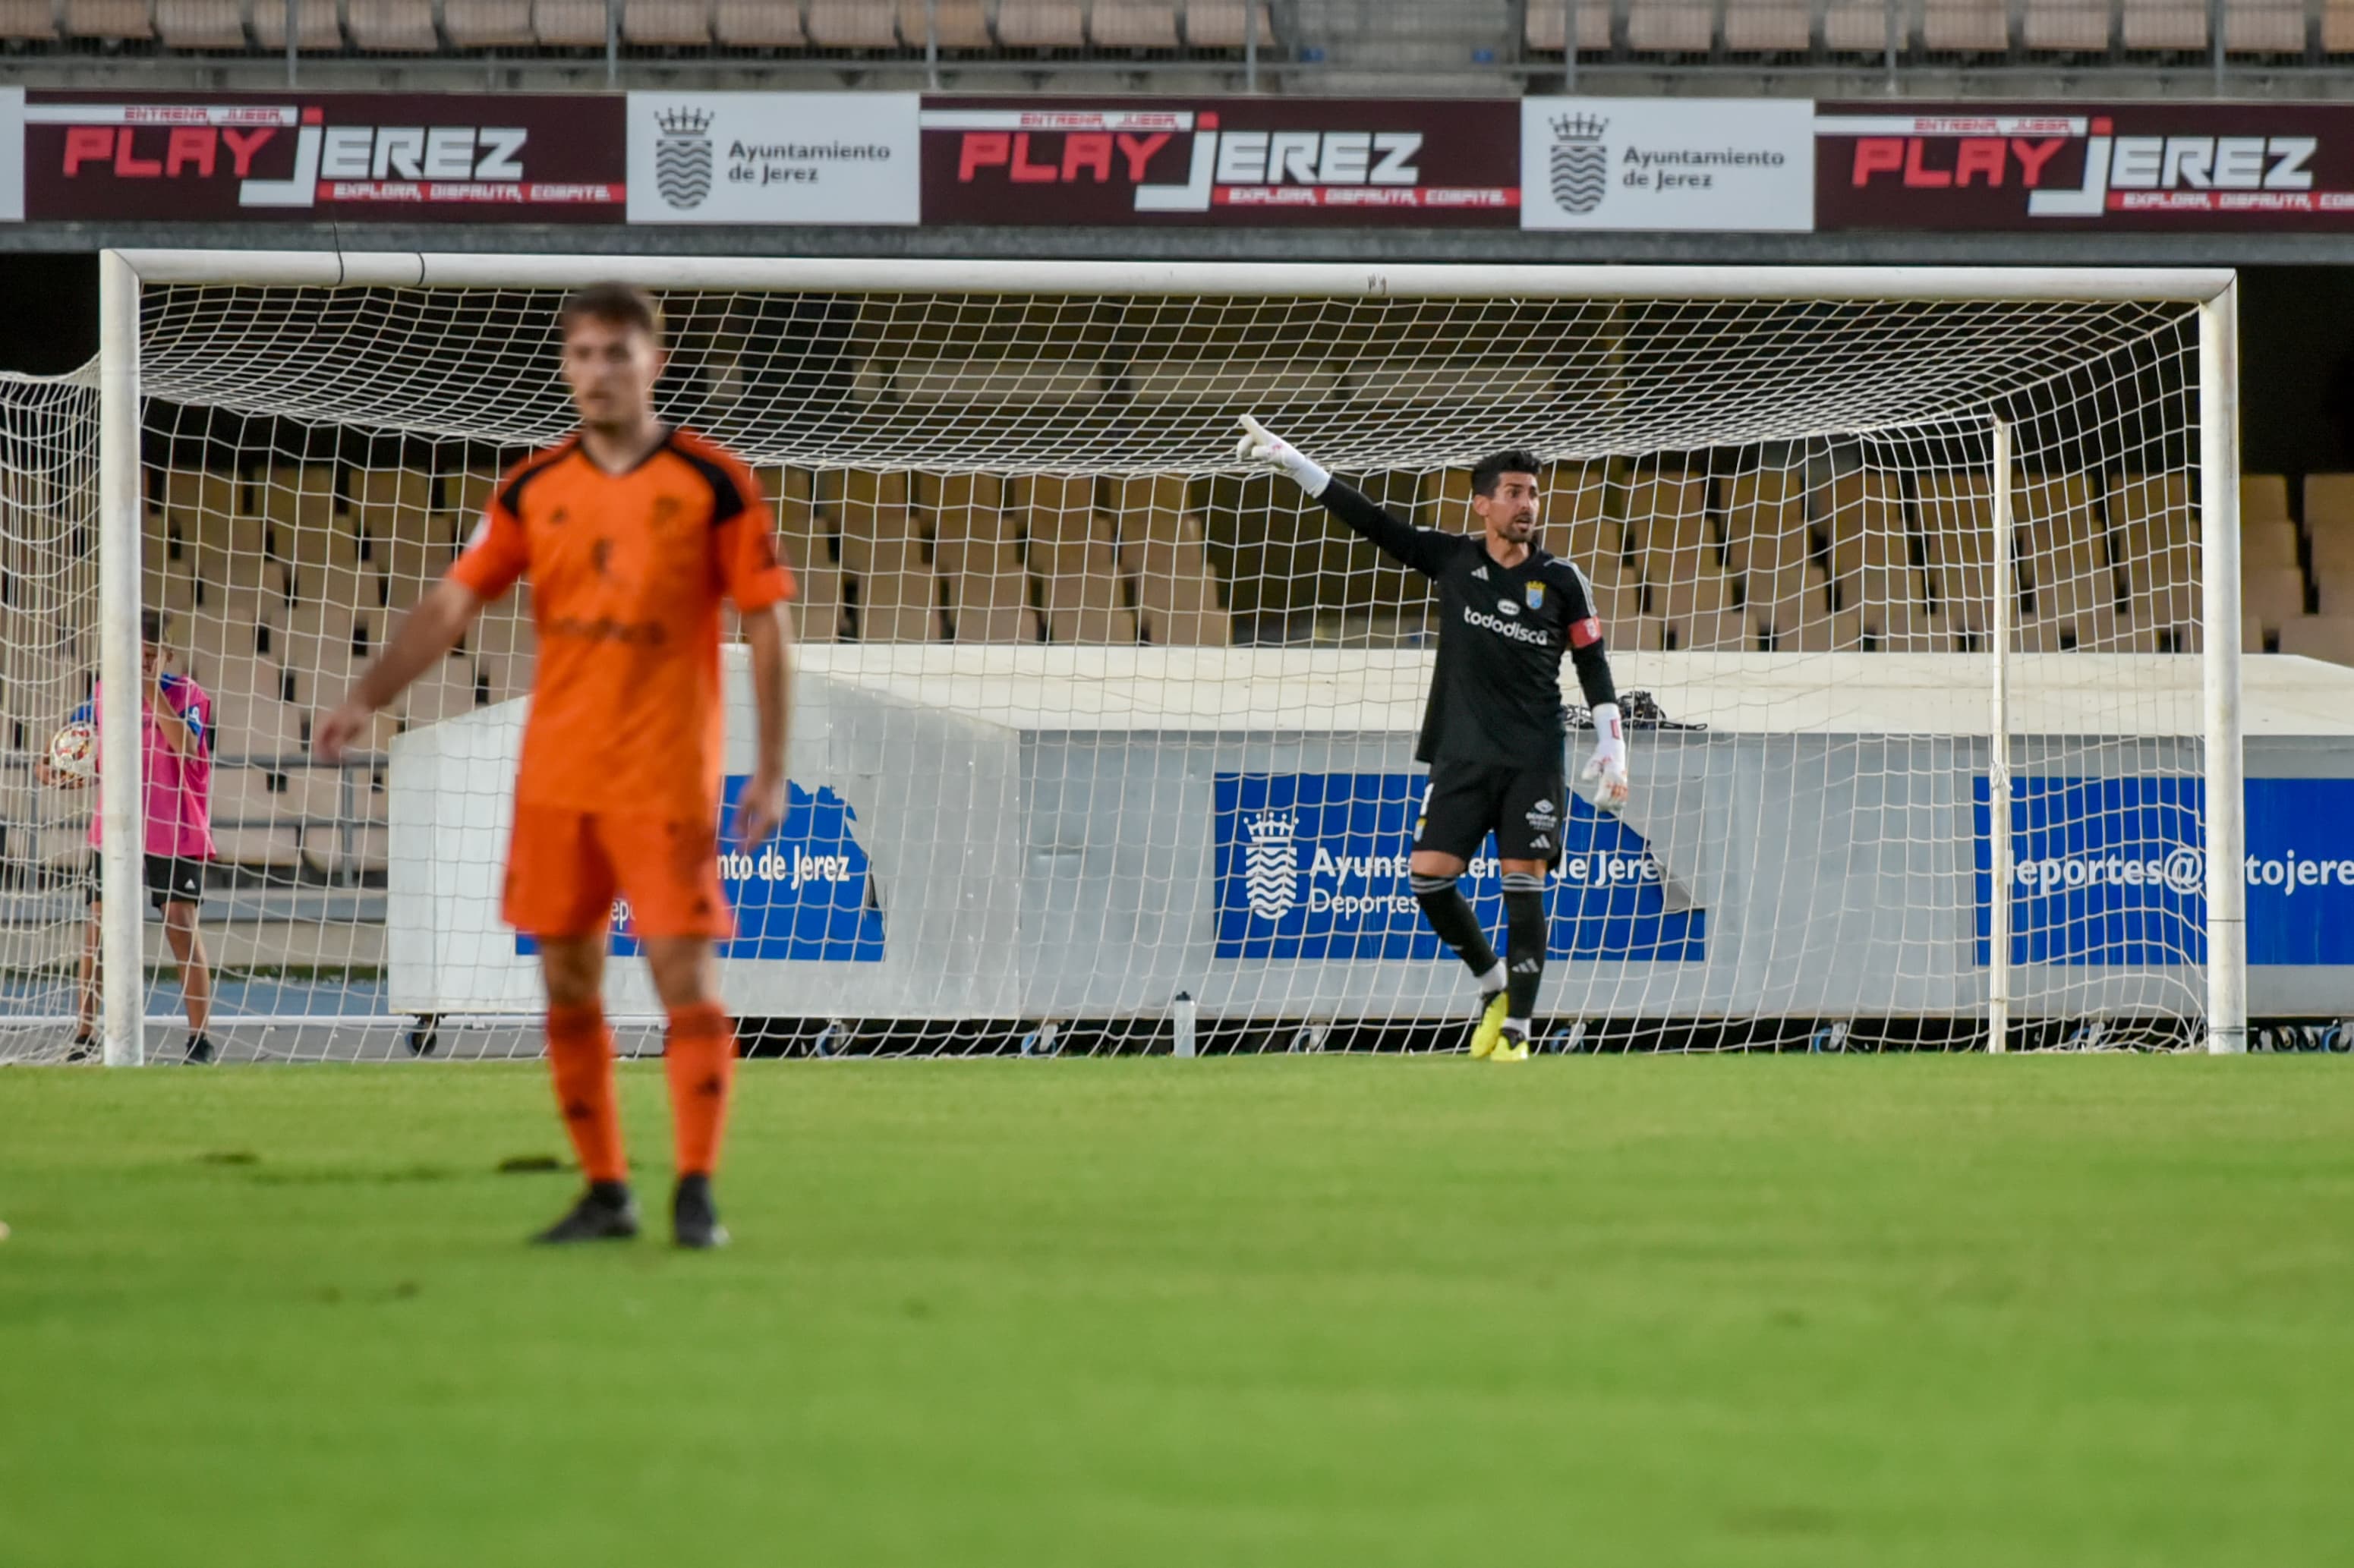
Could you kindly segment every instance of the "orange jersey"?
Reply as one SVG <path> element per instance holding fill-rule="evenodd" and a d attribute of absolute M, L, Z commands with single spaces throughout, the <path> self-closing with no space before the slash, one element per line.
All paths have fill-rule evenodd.
<path fill-rule="evenodd" d="M 448 574 L 488 602 L 504 595 L 519 577 L 530 581 L 539 649 L 517 783 L 517 803 L 588 811 L 625 811 L 696 821 L 716 818 L 721 790 L 724 704 L 720 655 L 722 596 L 748 613 L 789 599 L 792 578 L 775 555 L 773 522 L 749 471 L 718 446 L 685 429 L 673 429 L 637 467 L 619 475 L 599 469 L 573 437 L 510 470 L 498 485 L 475 535 Z"/>

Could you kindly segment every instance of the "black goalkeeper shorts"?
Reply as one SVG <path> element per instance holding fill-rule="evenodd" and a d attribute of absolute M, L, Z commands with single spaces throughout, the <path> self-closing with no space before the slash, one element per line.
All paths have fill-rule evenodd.
<path fill-rule="evenodd" d="M 201 904 L 206 863 L 202 859 L 149 853 L 143 856 L 143 881 L 153 906 L 160 915 L 168 903 Z M 101 864 L 99 851 L 91 850 L 89 859 L 88 902 L 94 906 L 101 900 Z"/>
<path fill-rule="evenodd" d="M 1438 764 L 1431 769 L 1416 830 L 1414 849 L 1445 853 L 1469 862 L 1478 853 L 1490 832 L 1496 833 L 1499 859 L 1559 862 L 1567 809 L 1563 767 L 1530 768 L 1506 764 Z"/>

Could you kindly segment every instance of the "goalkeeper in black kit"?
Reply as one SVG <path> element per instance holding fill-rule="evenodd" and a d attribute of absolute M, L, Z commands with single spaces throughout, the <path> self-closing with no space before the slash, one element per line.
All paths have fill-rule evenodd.
<path fill-rule="evenodd" d="M 1614 685 L 1587 580 L 1578 567 L 1532 545 L 1539 526 L 1538 459 L 1526 451 L 1504 451 L 1472 468 L 1473 510 L 1485 527 L 1477 536 L 1416 528 L 1391 514 L 1245 416 L 1238 456 L 1280 468 L 1345 524 L 1437 586 L 1441 632 L 1416 758 L 1430 768 L 1409 866 L 1411 885 L 1430 926 L 1477 976 L 1482 997 L 1470 1054 L 1495 1061 L 1525 1061 L 1547 948 L 1546 874 L 1561 857 L 1567 812 L 1560 667 L 1565 652 L 1574 663 L 1596 730 L 1596 748 L 1583 772 L 1596 809 L 1616 813 L 1628 798 L 1628 756 Z M 1500 960 L 1457 883 L 1491 830 L 1496 834 L 1507 922 L 1507 955 Z"/>

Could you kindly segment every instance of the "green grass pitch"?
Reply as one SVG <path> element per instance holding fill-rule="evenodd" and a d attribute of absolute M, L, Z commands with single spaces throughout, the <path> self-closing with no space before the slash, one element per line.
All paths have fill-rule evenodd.
<path fill-rule="evenodd" d="M 569 1174 L 496 1174 L 500 1160 L 562 1147 L 536 1065 L 0 1072 L 0 1562 L 30 1565 L 921 1564 L 2294 1564 L 2345 1562 L 2354 1537 L 2354 1078 L 2338 1061 L 1959 1059 L 1558 1059 L 1499 1069 L 1456 1059 L 748 1065 L 720 1191 L 736 1248 L 685 1257 L 658 1243 L 549 1254 L 519 1244 L 571 1196 Z M 650 1219 L 666 1194 L 668 1131 L 658 1066 L 634 1065 L 623 1091 Z"/>

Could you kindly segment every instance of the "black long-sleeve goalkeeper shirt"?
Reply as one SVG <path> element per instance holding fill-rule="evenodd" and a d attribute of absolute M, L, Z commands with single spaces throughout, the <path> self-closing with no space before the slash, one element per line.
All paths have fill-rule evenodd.
<path fill-rule="evenodd" d="M 1405 565 L 1431 579 L 1439 593 L 1440 624 L 1436 666 L 1416 754 L 1422 762 L 1508 763 L 1526 767 L 1560 767 L 1564 739 L 1559 669 L 1565 652 L 1573 661 L 1589 706 L 1617 699 L 1589 581 L 1574 564 L 1533 547 L 1518 566 L 1504 567 L 1489 556 L 1483 537 L 1413 527 L 1336 478 L 1328 483 L 1320 499 L 1334 516 Z"/>

